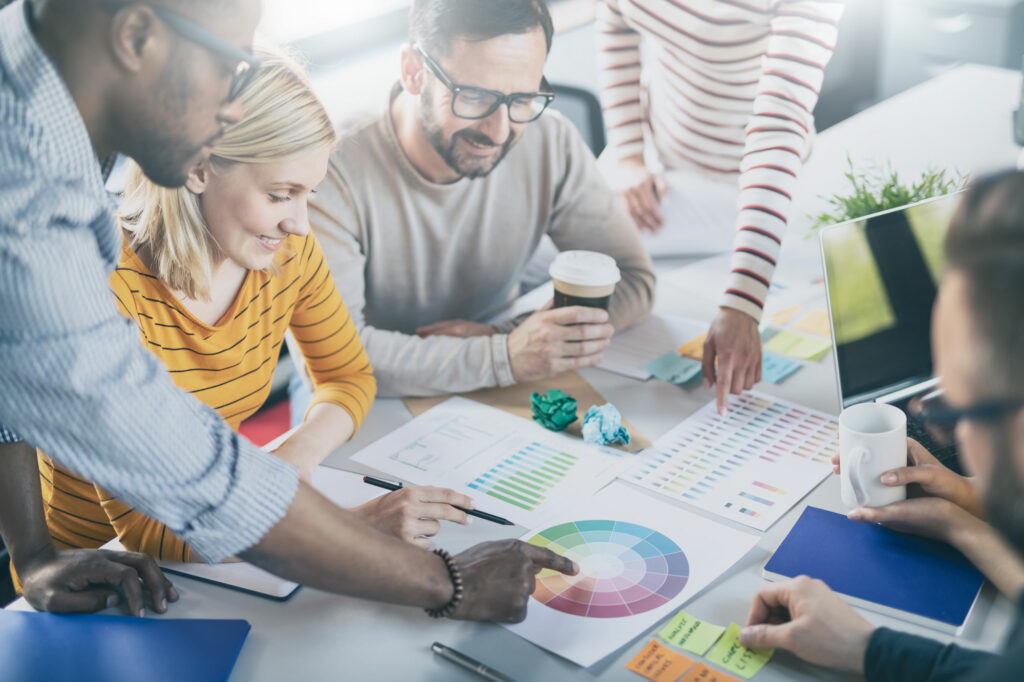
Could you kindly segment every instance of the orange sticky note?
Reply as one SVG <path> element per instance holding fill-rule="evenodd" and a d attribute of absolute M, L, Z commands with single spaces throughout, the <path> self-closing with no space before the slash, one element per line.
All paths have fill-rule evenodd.
<path fill-rule="evenodd" d="M 690 670 L 680 682 L 741 682 L 738 678 L 726 674 L 712 668 L 703 663 L 699 663 Z"/>
<path fill-rule="evenodd" d="M 656 640 L 652 640 L 649 644 L 636 655 L 625 667 L 635 673 L 655 682 L 674 682 L 695 664 L 693 660 L 669 648 L 659 644 Z"/>
<path fill-rule="evenodd" d="M 778 326 L 783 326 L 789 322 L 803 307 L 799 305 L 795 305 L 775 313 L 771 318 L 772 323 Z"/>
<path fill-rule="evenodd" d="M 809 312 L 798 321 L 794 327 L 795 329 L 825 336 L 831 336 L 831 332 L 828 315 L 826 311 L 822 309 L 816 309 Z"/>
<path fill-rule="evenodd" d="M 707 335 L 705 333 L 683 344 L 677 349 L 678 353 L 692 358 L 698 360 L 702 360 L 703 354 L 703 346 Z"/>

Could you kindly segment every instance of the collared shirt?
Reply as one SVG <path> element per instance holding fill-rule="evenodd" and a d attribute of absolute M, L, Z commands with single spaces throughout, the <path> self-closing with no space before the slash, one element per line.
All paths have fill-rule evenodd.
<path fill-rule="evenodd" d="M 25 0 L 20 0 L 0 11 L 0 422 L 69 468 L 165 524 L 210 562 L 236 554 L 255 544 L 282 517 L 298 489 L 297 469 L 242 439 L 213 410 L 173 386 L 165 367 L 139 343 L 137 327 L 118 313 L 107 280 L 119 257 L 121 242 L 114 215 L 115 206 L 104 189 L 103 174 L 81 116 L 62 79 L 33 36 Z"/>

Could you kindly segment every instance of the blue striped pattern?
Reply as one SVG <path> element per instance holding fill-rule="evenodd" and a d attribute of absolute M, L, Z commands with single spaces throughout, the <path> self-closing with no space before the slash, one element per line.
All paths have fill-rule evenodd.
<path fill-rule="evenodd" d="M 0 388 L 0 422 L 69 468 L 166 525 L 210 562 L 236 554 L 255 544 L 282 517 L 298 489 L 297 469 L 240 438 L 214 411 L 174 386 L 162 364 L 140 344 L 136 325 L 118 314 L 107 281 L 119 255 L 121 239 L 114 217 L 115 206 L 104 189 L 103 174 L 80 115 L 57 72 L 31 35 L 24 0 L 0 10 Z"/>

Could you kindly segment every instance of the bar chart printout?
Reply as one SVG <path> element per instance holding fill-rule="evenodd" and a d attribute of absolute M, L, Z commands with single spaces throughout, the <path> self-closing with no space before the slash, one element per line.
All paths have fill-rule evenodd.
<path fill-rule="evenodd" d="M 762 531 L 766 530 L 831 472 L 831 458 L 838 450 L 838 424 L 835 417 L 757 392 L 731 397 L 727 414 L 719 416 L 713 401 L 682 422 L 642 453 L 637 464 L 622 476 L 626 480 Z"/>
<path fill-rule="evenodd" d="M 449 487 L 472 497 L 479 508 L 524 525 L 532 525 L 540 518 L 588 497 L 619 475 L 635 461 L 635 456 L 614 449 L 591 445 L 563 434 L 550 432 L 530 421 L 465 398 L 452 398 L 433 408 L 356 454 L 352 460 L 369 465 L 399 479 L 417 484 Z"/>

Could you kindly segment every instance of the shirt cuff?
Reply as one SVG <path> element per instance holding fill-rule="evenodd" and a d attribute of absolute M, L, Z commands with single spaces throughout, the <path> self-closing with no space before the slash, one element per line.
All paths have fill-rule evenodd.
<path fill-rule="evenodd" d="M 22 440 L 17 434 L 0 424 L 0 444 L 21 442 Z"/>
<path fill-rule="evenodd" d="M 214 564 L 228 557 L 235 556 L 257 544 L 285 515 L 298 490 L 298 471 L 296 467 L 236 436 L 239 449 L 233 485 L 224 500 L 214 508 L 202 513 L 180 534 L 203 559 Z"/>
<path fill-rule="evenodd" d="M 512 372 L 511 363 L 507 344 L 508 334 L 495 334 L 490 337 L 493 369 L 500 387 L 510 386 L 516 383 L 515 379 Z"/>

